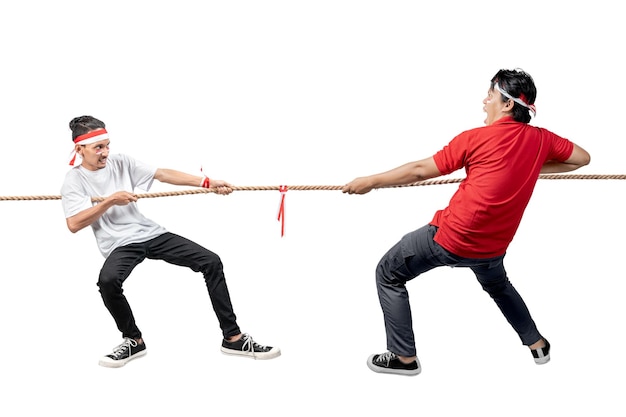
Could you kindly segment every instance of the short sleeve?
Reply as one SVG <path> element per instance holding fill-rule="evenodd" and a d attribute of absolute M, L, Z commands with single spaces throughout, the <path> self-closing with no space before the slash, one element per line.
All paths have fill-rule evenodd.
<path fill-rule="evenodd" d="M 447 175 L 465 166 L 467 155 L 467 132 L 464 132 L 457 136 L 433 156 L 434 161 L 442 175 Z"/>
<path fill-rule="evenodd" d="M 89 195 L 84 190 L 75 172 L 73 170 L 67 173 L 64 183 L 61 189 L 61 199 L 64 212 L 66 218 L 71 217 L 86 209 L 90 208 L 93 204 Z"/>

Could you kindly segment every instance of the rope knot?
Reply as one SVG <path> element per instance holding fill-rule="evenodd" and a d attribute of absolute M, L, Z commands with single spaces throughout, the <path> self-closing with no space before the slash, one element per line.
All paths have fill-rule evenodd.
<path fill-rule="evenodd" d="M 285 197 L 288 190 L 288 187 L 285 185 L 280 185 L 279 187 L 279 191 L 281 196 L 279 208 L 278 213 L 278 219 L 281 223 L 281 237 L 285 236 L 284 235 L 284 231 L 285 209 Z"/>

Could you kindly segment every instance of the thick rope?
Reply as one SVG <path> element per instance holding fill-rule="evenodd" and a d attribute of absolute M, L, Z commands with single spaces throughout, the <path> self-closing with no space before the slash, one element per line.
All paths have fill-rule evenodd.
<path fill-rule="evenodd" d="M 548 180 L 578 179 L 581 180 L 626 180 L 626 175 L 597 175 L 593 174 L 581 175 L 543 174 L 538 178 Z M 208 193 L 216 192 L 212 189 L 196 188 L 198 189 L 141 194 L 137 194 L 137 198 L 151 198 L 171 196 L 177 196 Z M 449 179 L 428 180 L 405 185 L 385 187 L 386 188 L 398 188 L 420 186 L 460 183 L 465 178 L 453 178 Z M 61 195 L 36 195 L 32 196 L 0 196 L 0 201 L 39 200 L 61 200 Z M 287 187 L 288 190 L 342 190 L 343 185 L 337 186 L 311 185 L 296 185 Z M 232 186 L 233 191 L 280 191 L 280 186 Z M 91 201 L 96 202 L 104 200 L 104 197 L 94 197 Z"/>

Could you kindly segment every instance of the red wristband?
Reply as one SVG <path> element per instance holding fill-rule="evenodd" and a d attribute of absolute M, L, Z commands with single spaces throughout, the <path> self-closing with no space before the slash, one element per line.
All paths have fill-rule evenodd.
<path fill-rule="evenodd" d="M 204 181 L 203 179 L 201 186 L 204 188 L 210 188 L 210 179 L 208 177 L 204 177 Z"/>

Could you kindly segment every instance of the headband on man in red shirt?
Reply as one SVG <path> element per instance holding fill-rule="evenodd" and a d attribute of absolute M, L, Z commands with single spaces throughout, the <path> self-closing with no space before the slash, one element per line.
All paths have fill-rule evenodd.
<path fill-rule="evenodd" d="M 507 92 L 499 86 L 497 81 L 494 85 L 494 89 L 500 92 L 504 96 L 509 99 L 513 100 L 514 102 L 519 104 L 529 109 L 534 116 L 536 116 L 536 108 L 534 104 L 529 104 L 526 96 L 522 93 L 519 98 L 514 98 Z"/>

